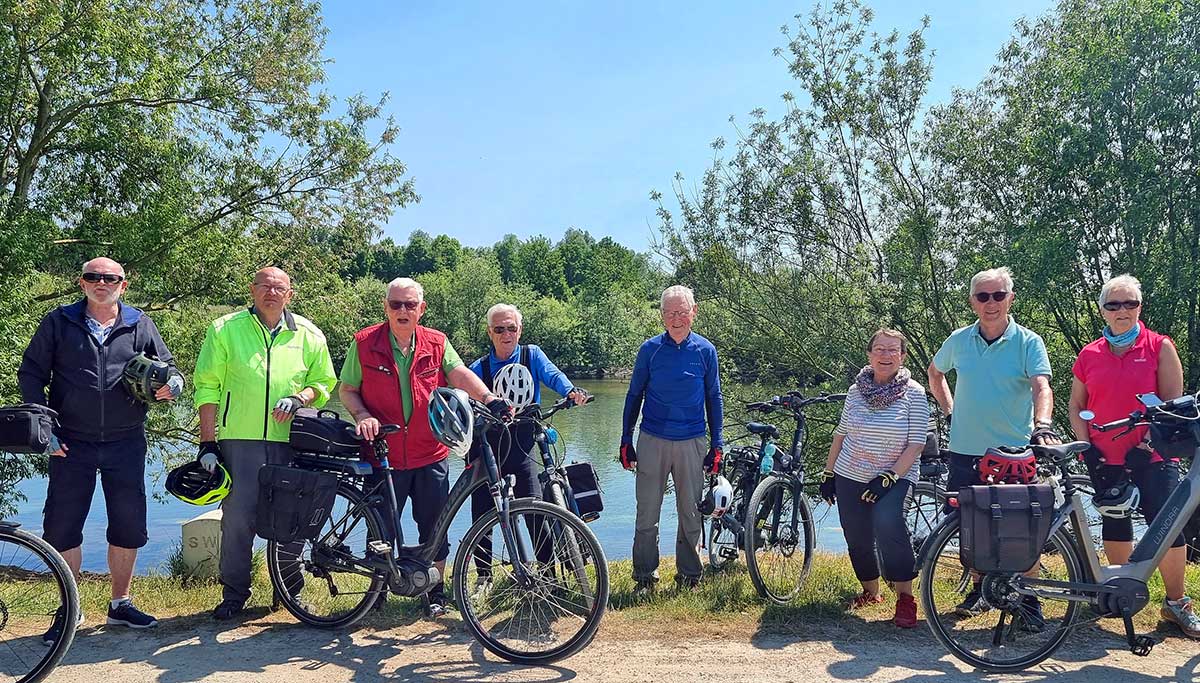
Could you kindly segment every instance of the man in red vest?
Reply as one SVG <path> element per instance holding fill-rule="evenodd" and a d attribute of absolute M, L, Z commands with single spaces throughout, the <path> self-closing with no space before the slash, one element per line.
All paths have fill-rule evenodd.
<path fill-rule="evenodd" d="M 428 419 L 429 398 L 436 387 L 449 386 L 465 390 L 471 397 L 487 404 L 496 415 L 511 415 L 511 405 L 488 390 L 484 383 L 466 366 L 443 333 L 417 324 L 426 309 L 422 286 L 410 278 L 398 278 L 389 283 L 385 303 L 386 322 L 360 330 L 349 348 L 341 371 L 340 400 L 355 419 L 359 436 L 369 443 L 376 437 L 382 424 L 400 424 L 406 428 L 386 437 L 397 502 L 402 510 L 408 498 L 412 500 L 412 515 L 419 532 L 419 543 L 429 543 L 438 516 L 449 500 L 447 448 L 434 437 Z M 428 595 L 427 615 L 435 617 L 445 613 L 447 601 L 443 583 L 436 584 Z M 435 557 L 440 574 L 445 577 L 445 560 L 450 549 L 447 541 Z M 398 537 L 392 520 L 384 520 L 389 541 Z M 371 449 L 364 445 L 363 454 L 369 460 L 375 460 Z"/>

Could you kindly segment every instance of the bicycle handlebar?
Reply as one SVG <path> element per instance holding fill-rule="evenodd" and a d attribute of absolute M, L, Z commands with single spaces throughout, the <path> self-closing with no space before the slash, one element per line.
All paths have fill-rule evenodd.
<path fill-rule="evenodd" d="M 831 403 L 844 400 L 848 394 L 843 393 L 833 394 L 823 393 L 817 396 L 805 397 L 798 391 L 792 391 L 782 396 L 775 396 L 766 401 L 746 403 L 746 409 L 754 411 L 769 413 L 781 409 L 786 409 L 797 412 L 810 405 L 821 403 Z"/>
<path fill-rule="evenodd" d="M 1189 410 L 1196 410 L 1196 397 L 1190 394 L 1186 394 L 1180 397 L 1164 402 L 1160 405 L 1150 406 L 1144 410 L 1134 410 L 1128 417 L 1103 424 L 1092 423 L 1091 427 L 1100 432 L 1105 432 L 1120 428 L 1131 428 L 1144 424 L 1148 424 L 1165 419 L 1178 418 L 1174 411 Z"/>

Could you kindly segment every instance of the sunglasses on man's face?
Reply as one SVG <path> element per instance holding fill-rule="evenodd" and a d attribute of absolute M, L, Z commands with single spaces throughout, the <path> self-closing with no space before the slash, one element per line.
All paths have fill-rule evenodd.
<path fill-rule="evenodd" d="M 1010 293 L 1006 291 L 997 291 L 993 292 L 978 292 L 974 294 L 974 298 L 981 303 L 985 303 L 990 299 L 997 302 L 1003 301 L 1008 297 Z"/>
<path fill-rule="evenodd" d="M 503 326 L 498 325 L 491 328 L 493 332 L 498 335 L 502 334 L 506 332 L 510 333 L 514 333 L 518 332 L 519 328 L 513 325 Z"/>
<path fill-rule="evenodd" d="M 409 311 L 416 311 L 420 306 L 422 302 L 418 301 L 402 301 L 388 300 L 387 303 L 390 309 L 394 311 L 399 311 L 406 308 Z"/>
<path fill-rule="evenodd" d="M 124 277 L 118 274 L 85 272 L 81 276 L 84 281 L 93 284 L 101 282 L 108 284 L 116 284 L 123 281 Z"/>
<path fill-rule="evenodd" d="M 1133 310 L 1141 306 L 1141 302 L 1134 300 L 1128 300 L 1124 301 L 1107 301 L 1103 306 L 1105 310 L 1112 312 L 1119 311 L 1122 307 L 1126 310 Z"/>

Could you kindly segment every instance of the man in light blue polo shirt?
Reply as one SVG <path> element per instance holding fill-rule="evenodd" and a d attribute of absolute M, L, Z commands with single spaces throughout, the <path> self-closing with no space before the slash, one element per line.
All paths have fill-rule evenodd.
<path fill-rule="evenodd" d="M 950 423 L 950 468 L 946 489 L 951 491 L 979 483 L 976 465 L 989 447 L 1062 443 L 1052 427 L 1053 398 L 1050 383 L 1051 370 L 1044 342 L 1040 336 L 1015 322 L 1009 313 L 1014 297 L 1013 279 L 1009 268 L 1001 267 L 977 273 L 970 282 L 970 304 L 978 319 L 974 324 L 955 330 L 939 349 L 928 369 L 930 389 Z M 956 611 L 963 616 L 975 616 L 990 608 L 976 586 Z M 952 395 L 945 375 L 953 370 L 956 374 L 955 390 Z M 1030 597 L 1030 608 L 1041 611 L 1036 598 Z"/>

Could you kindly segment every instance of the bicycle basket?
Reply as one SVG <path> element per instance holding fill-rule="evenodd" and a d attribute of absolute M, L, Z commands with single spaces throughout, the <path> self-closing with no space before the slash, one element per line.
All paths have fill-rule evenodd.
<path fill-rule="evenodd" d="M 57 424 L 57 413 L 47 407 L 35 404 L 22 404 L 16 406 L 0 407 L 0 451 L 25 454 L 44 453 L 49 445 L 53 429 Z"/>
<path fill-rule="evenodd" d="M 1193 458 L 1197 444 L 1193 423 L 1184 421 L 1174 422 L 1170 424 L 1153 423 L 1150 427 L 1150 437 L 1151 445 L 1162 457 L 1170 459 L 1181 458 Z"/>
<path fill-rule="evenodd" d="M 596 471 L 590 463 L 571 463 L 564 468 L 579 516 L 587 521 L 594 521 L 604 509 L 601 489 Z"/>

